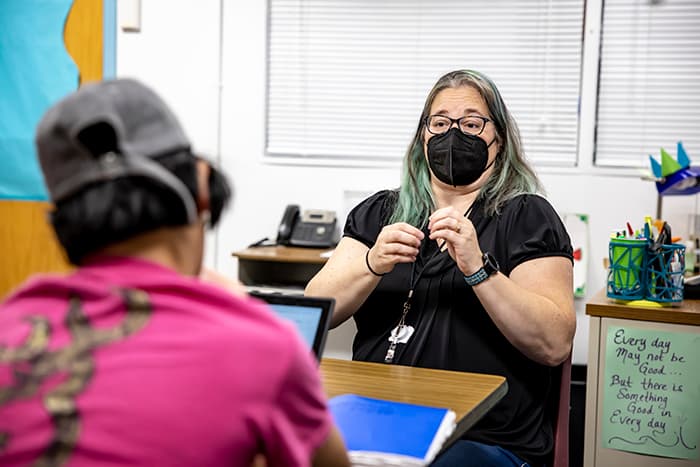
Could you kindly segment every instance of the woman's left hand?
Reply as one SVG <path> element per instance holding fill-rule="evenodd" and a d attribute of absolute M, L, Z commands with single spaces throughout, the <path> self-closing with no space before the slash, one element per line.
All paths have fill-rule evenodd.
<path fill-rule="evenodd" d="M 529 358 L 543 365 L 555 366 L 563 362 L 571 351 L 576 322 L 572 291 L 573 271 L 571 260 L 563 255 L 530 259 L 521 263 L 511 270 L 508 275 L 498 274 L 481 285 L 473 287 L 474 292 L 493 322 L 512 345 Z M 447 207 L 435 211 L 429 218 L 429 238 L 445 244 L 450 254 L 464 275 L 474 274 L 483 266 L 482 253 L 473 224 L 455 208 Z"/>
<path fill-rule="evenodd" d="M 480 269 L 483 264 L 481 252 L 476 231 L 471 221 L 455 208 L 450 206 L 436 210 L 429 218 L 428 228 L 430 233 L 429 238 L 438 241 L 439 246 L 445 243 L 443 248 L 447 248 L 448 252 L 464 275 L 471 275 Z"/>

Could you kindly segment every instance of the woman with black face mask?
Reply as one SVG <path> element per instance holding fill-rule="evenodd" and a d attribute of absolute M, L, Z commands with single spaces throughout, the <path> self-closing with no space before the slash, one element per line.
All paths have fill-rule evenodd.
<path fill-rule="evenodd" d="M 427 97 L 416 131 L 406 154 L 401 187 L 374 194 L 355 207 L 348 216 L 342 240 L 322 270 L 307 284 L 306 295 L 335 296 L 336 308 L 332 323 L 335 327 L 352 316 L 358 328 L 353 345 L 353 359 L 452 370 L 498 374 L 507 377 L 508 394 L 460 440 L 437 459 L 433 466 L 543 466 L 549 461 L 553 444 L 547 401 L 553 389 L 552 369 L 570 356 L 576 321 L 573 303 L 573 266 L 570 239 L 554 208 L 538 193 L 540 184 L 524 157 L 517 127 L 493 82 L 481 73 L 465 70 L 452 72 L 440 78 Z"/>

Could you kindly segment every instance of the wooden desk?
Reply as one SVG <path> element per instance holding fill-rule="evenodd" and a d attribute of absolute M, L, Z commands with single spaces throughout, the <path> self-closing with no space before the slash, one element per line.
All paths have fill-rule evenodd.
<path fill-rule="evenodd" d="M 590 317 L 589 348 L 587 374 L 586 414 L 585 418 L 584 467 L 604 467 L 608 466 L 625 467 L 637 466 L 644 467 L 686 467 L 698 465 L 698 460 L 676 459 L 642 454 L 603 447 L 601 436 L 605 414 L 603 404 L 605 384 L 605 372 L 608 329 L 618 327 L 667 332 L 674 332 L 700 335 L 700 300 L 684 300 L 679 307 L 650 308 L 626 305 L 607 298 L 605 290 L 601 290 L 586 304 L 586 312 Z"/>
<path fill-rule="evenodd" d="M 231 254 L 238 259 L 239 265 L 238 270 L 239 280 L 246 285 L 283 286 L 290 286 L 305 287 L 306 283 L 317 273 L 328 259 L 320 254 L 330 251 L 327 249 L 305 248 L 278 246 L 264 246 L 248 248 Z"/>
<path fill-rule="evenodd" d="M 507 392 L 508 386 L 504 377 L 492 375 L 429 369 L 405 366 L 332 359 L 322 359 L 320 369 L 326 394 L 329 398 L 348 393 L 389 400 L 452 409 L 456 414 L 458 423 L 455 431 L 445 444 L 446 447 L 459 438 L 491 409 Z"/>

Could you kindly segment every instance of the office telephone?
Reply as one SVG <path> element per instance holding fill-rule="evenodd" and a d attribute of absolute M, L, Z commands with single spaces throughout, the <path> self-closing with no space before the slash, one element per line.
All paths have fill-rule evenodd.
<path fill-rule="evenodd" d="M 277 240 L 278 244 L 283 245 L 307 247 L 326 248 L 334 246 L 337 242 L 336 220 L 336 216 L 333 211 L 312 209 L 301 211 L 298 205 L 291 204 L 286 207 L 279 226 Z"/>

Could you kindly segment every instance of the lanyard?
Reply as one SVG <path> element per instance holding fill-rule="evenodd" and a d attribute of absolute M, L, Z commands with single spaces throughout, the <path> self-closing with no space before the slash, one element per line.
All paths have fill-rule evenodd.
<path fill-rule="evenodd" d="M 446 240 L 444 240 L 438 247 L 436 251 L 424 262 L 423 266 L 416 276 L 415 272 L 416 268 L 416 262 L 412 263 L 411 274 L 409 280 L 409 289 L 407 297 L 403 305 L 403 309 L 401 317 L 397 326 L 391 333 L 390 340 L 390 344 L 384 359 L 385 363 L 392 363 L 394 359 L 396 348 L 402 334 L 408 327 L 405 321 L 408 313 L 411 307 L 411 301 L 416 287 L 420 279 L 432 260 L 443 251 Z M 473 203 L 465 213 L 463 217 L 468 217 L 472 209 Z"/>

